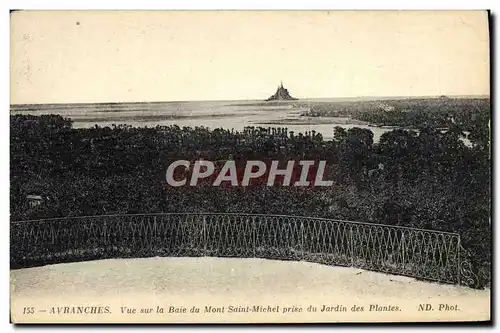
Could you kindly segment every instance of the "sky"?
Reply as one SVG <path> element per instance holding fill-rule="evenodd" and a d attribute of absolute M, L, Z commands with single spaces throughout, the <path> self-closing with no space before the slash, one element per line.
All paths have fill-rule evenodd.
<path fill-rule="evenodd" d="M 487 13 L 483 11 L 350 11 L 262 12 L 258 11 L 164 12 L 29 11 L 11 13 L 11 104 L 45 103 L 117 102 L 264 99 L 274 93 L 281 80 L 293 96 L 299 98 L 323 98 L 375 96 L 489 95 L 489 38 Z"/>

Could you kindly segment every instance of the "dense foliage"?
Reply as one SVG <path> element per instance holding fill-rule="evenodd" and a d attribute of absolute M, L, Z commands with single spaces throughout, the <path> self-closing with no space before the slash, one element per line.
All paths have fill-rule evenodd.
<path fill-rule="evenodd" d="M 472 133 L 482 145 L 487 145 L 489 141 L 489 134 L 488 123 L 490 119 L 490 100 L 486 98 L 449 98 L 444 97 L 432 99 L 413 99 L 391 100 L 321 103 L 313 104 L 308 112 L 303 115 L 314 117 L 348 117 L 380 126 L 391 126 L 415 129 L 426 128 L 448 128 L 449 122 L 453 123 L 463 131 Z"/>
<path fill-rule="evenodd" d="M 72 128 L 70 120 L 55 115 L 37 116 L 21 115 L 11 116 L 11 220 L 20 220 L 52 217 L 131 213 L 178 212 L 239 212 L 314 216 L 435 229 L 460 233 L 465 247 L 472 251 L 475 267 L 485 285 L 490 279 L 490 181 L 489 112 L 470 110 L 468 116 L 461 107 L 458 112 L 438 122 L 415 122 L 411 129 L 396 129 L 386 133 L 374 144 L 372 131 L 358 128 L 346 129 L 337 127 L 333 141 L 325 141 L 316 133 L 295 134 L 282 129 L 246 128 L 243 133 L 221 129 L 165 127 L 139 128 L 124 125 L 81 129 Z M 326 159 L 329 165 L 327 178 L 334 180 L 334 185 L 326 188 L 265 186 L 235 187 L 214 187 L 209 185 L 193 187 L 168 187 L 165 180 L 165 170 L 172 161 L 180 159 L 195 160 L 201 157 L 214 161 L 232 159 Z M 35 194 L 43 197 L 43 203 L 35 208 L 30 206 L 26 196 Z M 469 131 L 470 145 L 463 144 L 464 131 Z"/>

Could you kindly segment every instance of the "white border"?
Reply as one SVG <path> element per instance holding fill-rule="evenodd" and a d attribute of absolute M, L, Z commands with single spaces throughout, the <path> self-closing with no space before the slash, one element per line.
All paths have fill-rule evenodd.
<path fill-rule="evenodd" d="M 281 9 L 332 10 L 344 10 L 353 9 L 378 10 L 411 9 L 434 10 L 488 9 L 495 7 L 495 0 L 466 0 L 444 1 L 428 0 L 412 1 L 390 1 L 386 0 L 372 1 L 368 0 L 332 1 L 319 0 L 297 1 L 292 0 L 284 1 L 255 0 L 251 1 L 245 0 L 241 1 L 215 0 L 208 1 L 196 0 L 182 0 L 158 1 L 152 0 L 130 1 L 126 0 L 113 2 L 100 0 L 50 1 L 21 0 L 19 1 L 7 1 L 7 3 L 12 2 L 11 8 L 34 9 L 101 9 L 114 10 L 118 9 L 127 10 L 158 10 L 162 9 L 191 10 L 195 9 L 206 10 L 232 9 L 239 10 L 271 10 Z"/>

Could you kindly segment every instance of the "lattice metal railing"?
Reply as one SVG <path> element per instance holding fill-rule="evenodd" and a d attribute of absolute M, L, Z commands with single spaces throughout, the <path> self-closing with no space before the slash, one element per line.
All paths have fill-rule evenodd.
<path fill-rule="evenodd" d="M 95 216 L 11 222 L 11 267 L 15 268 L 63 262 L 119 257 L 182 256 L 253 257 L 292 260 L 305 260 L 324 264 L 354 267 L 474 287 L 477 281 L 461 243 L 459 234 L 413 228 L 338 220 L 292 216 L 239 214 L 159 214 Z"/>

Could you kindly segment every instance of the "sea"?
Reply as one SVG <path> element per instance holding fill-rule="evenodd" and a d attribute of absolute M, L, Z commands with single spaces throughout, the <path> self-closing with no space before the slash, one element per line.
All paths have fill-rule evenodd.
<path fill-rule="evenodd" d="M 211 129 L 222 128 L 230 130 L 241 131 L 247 126 L 262 127 L 285 127 L 297 134 L 313 130 L 321 134 L 325 140 L 332 140 L 334 127 L 339 126 L 345 128 L 359 127 L 371 130 L 374 134 L 374 141 L 377 142 L 382 134 L 393 129 L 373 125 L 348 118 L 332 117 L 308 117 L 303 115 L 315 103 L 352 101 L 367 100 L 363 98 L 336 98 L 334 99 L 315 99 L 292 101 L 266 102 L 259 100 L 216 101 L 147 102 L 119 103 L 85 103 L 53 104 L 13 104 L 10 108 L 10 114 L 27 114 L 34 115 L 55 114 L 72 119 L 74 128 L 88 128 L 97 125 L 102 127 L 123 124 L 139 127 L 150 127 L 174 125 L 181 127 L 192 127 L 203 126 Z"/>

